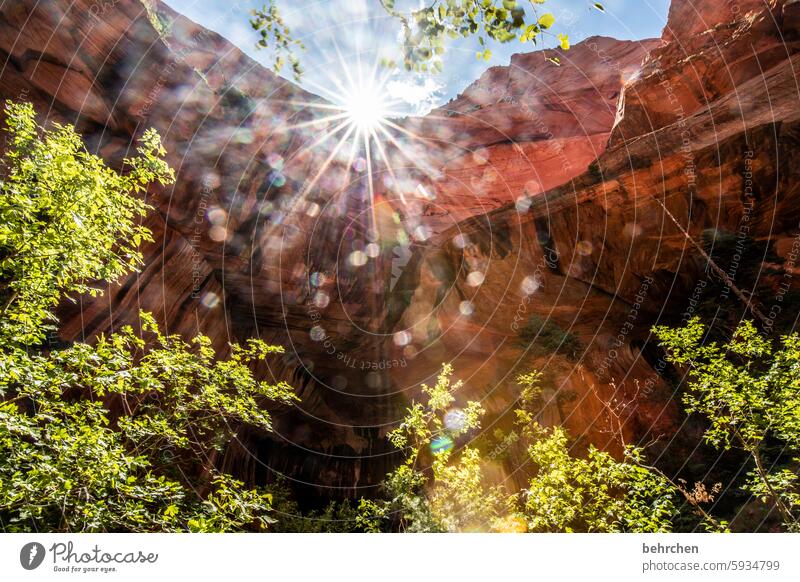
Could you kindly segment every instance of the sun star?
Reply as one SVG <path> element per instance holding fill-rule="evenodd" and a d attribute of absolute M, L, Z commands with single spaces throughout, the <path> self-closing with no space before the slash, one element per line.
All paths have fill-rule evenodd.
<path fill-rule="evenodd" d="M 306 179 L 304 188 L 294 196 L 296 204 L 302 202 L 318 184 L 323 175 L 337 163 L 346 170 L 340 186 L 344 189 L 353 175 L 362 173 L 368 188 L 369 203 L 373 215 L 376 191 L 375 170 L 385 171 L 386 175 L 378 186 L 383 197 L 396 197 L 401 204 L 407 204 L 405 193 L 397 187 L 399 183 L 393 167 L 398 163 L 402 166 L 410 165 L 426 172 L 435 172 L 421 157 L 392 134 L 401 134 L 407 141 L 420 139 L 416 135 L 392 120 L 408 114 L 393 108 L 402 101 L 387 91 L 387 83 L 392 76 L 392 72 L 381 68 L 377 59 L 371 67 L 364 67 L 359 59 L 347 63 L 339 53 L 339 67 L 329 71 L 328 82 L 321 84 L 308 80 L 308 84 L 325 98 L 327 102 L 291 102 L 296 105 L 328 112 L 312 120 L 285 126 L 284 129 L 309 129 L 308 142 L 297 155 L 325 146 L 328 152 L 314 172 Z M 371 219 L 374 227 L 375 219 L 372 215 Z"/>
<path fill-rule="evenodd" d="M 373 133 L 378 127 L 387 117 L 387 112 L 383 96 L 373 87 L 365 86 L 356 90 L 346 97 L 342 106 L 350 123 L 354 124 L 359 131 L 365 133 Z"/>

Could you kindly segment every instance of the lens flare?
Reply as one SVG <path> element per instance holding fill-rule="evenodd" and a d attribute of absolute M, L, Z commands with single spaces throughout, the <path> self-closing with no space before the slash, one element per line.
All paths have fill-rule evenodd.
<path fill-rule="evenodd" d="M 430 444 L 430 448 L 432 453 L 442 453 L 447 451 L 453 448 L 454 444 L 453 439 L 446 435 L 440 435 L 432 440 Z"/>
<path fill-rule="evenodd" d="M 388 113 L 385 99 L 379 89 L 371 84 L 360 87 L 347 95 L 345 101 L 342 105 L 348 120 L 362 133 L 372 133 L 386 120 Z"/>

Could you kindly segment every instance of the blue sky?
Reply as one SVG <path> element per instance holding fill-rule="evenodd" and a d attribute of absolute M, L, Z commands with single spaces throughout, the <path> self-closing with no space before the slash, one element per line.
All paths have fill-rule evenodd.
<path fill-rule="evenodd" d="M 300 54 L 305 73 L 301 83 L 307 90 L 332 100 L 336 77 L 341 77 L 343 69 L 361 60 L 366 70 L 380 56 L 395 56 L 400 26 L 383 12 L 378 0 L 278 0 L 278 4 L 295 37 L 305 42 L 306 50 Z M 460 92 L 491 65 L 507 65 L 512 54 L 555 45 L 555 39 L 548 39 L 541 45 L 514 43 L 489 45 L 494 54 L 490 62 L 478 61 L 474 55 L 478 47 L 477 37 L 451 42 L 444 57 L 444 72 L 437 75 L 410 74 L 399 71 L 392 74 L 386 85 L 389 94 L 396 102 L 392 109 L 405 113 L 426 113 L 430 108 L 443 104 Z M 605 14 L 595 10 L 587 0 L 549 0 L 538 8 L 539 13 L 550 12 L 557 16 L 553 32 L 567 33 L 573 44 L 589 36 L 601 35 L 634 40 L 659 36 L 666 20 L 670 0 L 604 0 Z M 263 0 L 165 0 L 168 5 L 197 22 L 221 34 L 261 63 L 270 65 L 270 52 L 255 50 L 256 35 L 248 23 L 250 10 L 263 4 Z M 418 0 L 397 1 L 398 6 L 416 7 Z"/>

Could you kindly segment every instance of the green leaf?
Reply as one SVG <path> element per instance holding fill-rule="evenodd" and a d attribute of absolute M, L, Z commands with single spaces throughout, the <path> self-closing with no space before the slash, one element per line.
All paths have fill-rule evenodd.
<path fill-rule="evenodd" d="M 539 25 L 544 29 L 548 29 L 554 25 L 555 21 L 555 16 L 551 13 L 546 13 L 541 16 L 538 21 Z"/>
<path fill-rule="evenodd" d="M 162 157 L 166 153 L 155 130 L 144 131 L 135 157 L 124 160 L 124 174 L 107 167 L 100 158 L 88 152 L 72 126 L 38 127 L 32 105 L 6 103 L 6 146 L 1 165 L 0 247 L 16 249 L 0 260 L 0 300 L 6 305 L 0 316 L 0 473 L 0 511 L 5 531 L 177 531 L 181 530 L 236 531 L 264 528 L 270 523 L 271 498 L 261 489 L 251 489 L 227 475 L 211 471 L 200 461 L 224 449 L 233 438 L 228 426 L 248 426 L 261 431 L 271 430 L 271 419 L 264 405 L 268 399 L 290 405 L 297 398 L 285 382 L 272 385 L 258 381 L 251 370 L 280 348 L 250 339 L 245 346 L 231 345 L 228 359 L 216 359 L 209 337 L 199 336 L 188 342 L 176 335 L 164 336 L 152 314 L 140 313 L 140 332 L 125 324 L 110 336 L 98 336 L 91 344 L 77 342 L 59 349 L 42 347 L 42 341 L 53 328 L 53 308 L 68 294 L 92 293 L 94 281 L 111 282 L 141 264 L 137 244 L 152 237 L 139 223 L 148 208 L 138 196 L 153 180 L 168 185 L 175 177 Z M 113 415 L 103 406 L 109 401 L 116 403 Z"/>

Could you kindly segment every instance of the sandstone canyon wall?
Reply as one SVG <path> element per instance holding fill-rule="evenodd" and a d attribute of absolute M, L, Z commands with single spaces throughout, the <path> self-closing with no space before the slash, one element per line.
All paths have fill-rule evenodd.
<path fill-rule="evenodd" d="M 515 56 L 508 67 L 493 67 L 454 100 L 421 119 L 399 120 L 398 143 L 386 154 L 397 160 L 395 176 L 378 170 L 372 206 L 364 172 L 328 145 L 311 147 L 326 125 L 313 105 L 322 101 L 257 65 L 228 42 L 157 3 L 23 0 L 0 8 L 1 96 L 32 101 L 47 119 L 75 123 L 92 149 L 117 164 L 147 126 L 160 130 L 178 177 L 175 187 L 150 194 L 155 211 L 146 219 L 157 240 L 145 248 L 146 267 L 96 299 L 63 306 L 63 339 L 80 339 L 136 320 L 139 308 L 154 312 L 172 333 L 211 335 L 217 347 L 255 336 L 287 346 L 287 355 L 260 372 L 293 383 L 302 401 L 296 408 L 276 411 L 276 434 L 239 433 L 240 443 L 219 462 L 254 483 L 286 475 L 302 498 L 369 495 L 397 459 L 385 438 L 422 381 L 431 381 L 443 361 L 452 361 L 466 386 L 457 399 L 479 399 L 489 412 L 480 439 L 492 451 L 494 429 L 508 430 L 519 391 L 514 376 L 535 367 L 545 371 L 541 420 L 561 424 L 584 440 L 614 449 L 605 430 L 604 402 L 623 403 L 627 435 L 633 440 L 658 439 L 659 462 L 689 474 L 697 430 L 680 415 L 672 380 L 648 331 L 655 322 L 678 323 L 711 286 L 696 244 L 710 230 L 746 233 L 768 249 L 758 264 L 784 260 L 784 271 L 794 273 L 793 244 L 798 231 L 798 41 L 800 1 L 674 2 L 662 39 L 631 42 L 593 37 L 559 54 L 563 66 L 555 67 L 539 52 Z M 491 459 L 497 479 L 523 480 L 526 469 L 514 446 Z M 354 268 L 351 256 L 372 240 L 366 215 L 382 233 L 366 267 Z M 309 180 L 330 157 L 331 168 L 309 186 Z"/>

